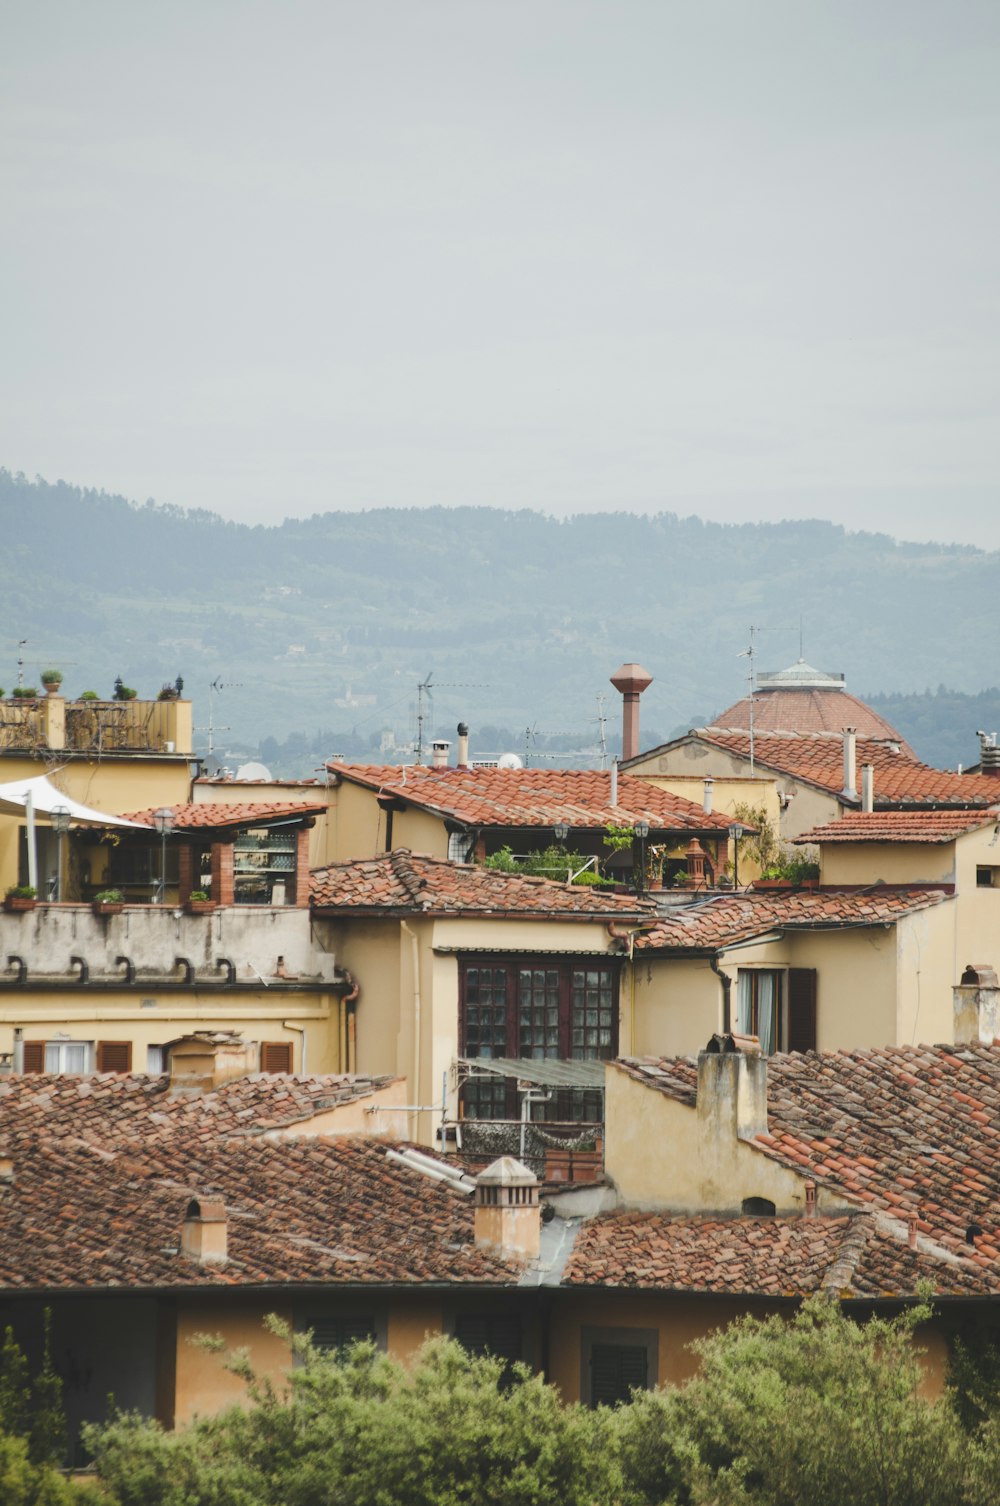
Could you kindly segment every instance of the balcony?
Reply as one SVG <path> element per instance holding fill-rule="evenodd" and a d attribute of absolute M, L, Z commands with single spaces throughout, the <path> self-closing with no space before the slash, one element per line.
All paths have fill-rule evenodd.
<path fill-rule="evenodd" d="M 0 752 L 24 752 L 57 751 L 83 755 L 134 754 L 190 757 L 192 750 L 192 703 L 180 700 L 67 701 L 56 694 L 32 699 L 0 699 Z"/>

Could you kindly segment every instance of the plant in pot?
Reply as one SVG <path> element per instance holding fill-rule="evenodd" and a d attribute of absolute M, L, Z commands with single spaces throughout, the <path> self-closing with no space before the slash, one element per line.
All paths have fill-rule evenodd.
<path fill-rule="evenodd" d="M 118 676 L 114 683 L 114 692 L 113 699 L 117 701 L 127 701 L 136 699 L 138 693 L 134 688 L 126 686 L 122 681 L 121 676 Z"/>
<path fill-rule="evenodd" d="M 32 686 L 18 685 L 12 691 L 12 696 L 17 699 L 24 700 L 33 700 L 37 698 L 37 687 Z"/>
<path fill-rule="evenodd" d="M 185 911 L 190 914 L 207 914 L 214 910 L 215 905 L 209 893 L 202 889 L 192 890 L 185 904 Z"/>
<path fill-rule="evenodd" d="M 37 897 L 37 890 L 32 885 L 16 885 L 8 888 L 5 895 L 4 904 L 5 910 L 9 912 L 22 912 L 34 909 Z"/>
<path fill-rule="evenodd" d="M 80 693 L 78 699 L 81 701 L 95 701 L 99 700 L 99 696 L 96 691 L 88 689 Z"/>
<path fill-rule="evenodd" d="M 94 896 L 92 902 L 93 911 L 97 915 L 108 915 L 121 913 L 125 902 L 125 898 L 122 892 L 114 887 L 101 891 Z"/>
<path fill-rule="evenodd" d="M 57 694 L 62 684 L 64 677 L 62 671 L 53 667 L 44 669 L 40 676 L 41 682 L 47 694 L 51 696 Z"/>

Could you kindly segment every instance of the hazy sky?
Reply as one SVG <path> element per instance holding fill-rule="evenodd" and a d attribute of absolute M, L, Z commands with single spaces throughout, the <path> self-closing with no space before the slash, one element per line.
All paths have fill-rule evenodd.
<path fill-rule="evenodd" d="M 692 512 L 723 520 L 818 516 L 916 538 L 958 539 L 1000 549 L 1000 184 L 1000 9 L 994 0 L 169 0 L 8 0 L 0 26 L 0 165 L 3 325 L 0 385 L 0 465 L 260 522 L 335 508 L 443 503 L 535 507 L 559 514 L 606 508 Z"/>

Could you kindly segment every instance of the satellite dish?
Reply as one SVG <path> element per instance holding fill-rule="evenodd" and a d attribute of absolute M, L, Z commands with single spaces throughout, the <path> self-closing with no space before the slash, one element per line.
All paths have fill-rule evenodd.
<path fill-rule="evenodd" d="M 520 756 L 512 752 L 508 752 L 501 755 L 498 760 L 497 767 L 500 769 L 511 770 L 523 768 L 523 762 Z"/>
<path fill-rule="evenodd" d="M 262 762 L 252 761 L 241 765 L 237 769 L 235 776 L 236 780 L 255 782 L 269 782 L 273 779 L 270 771 Z"/>

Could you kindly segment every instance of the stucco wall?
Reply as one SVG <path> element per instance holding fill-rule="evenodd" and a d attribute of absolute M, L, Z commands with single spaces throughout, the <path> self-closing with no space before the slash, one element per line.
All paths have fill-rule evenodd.
<path fill-rule="evenodd" d="M 635 1006 L 633 1045 L 627 1048 L 623 1045 L 622 1054 L 668 1056 L 693 1054 L 702 1048 L 713 1033 L 722 1029 L 723 993 L 721 981 L 712 971 L 707 959 L 673 959 L 646 957 L 637 951 L 633 964 Z"/>
<path fill-rule="evenodd" d="M 358 858 L 372 858 L 386 849 L 387 814 L 379 805 L 376 791 L 344 779 L 332 791 L 328 862 L 343 862 Z M 408 808 L 393 814 L 392 849 L 405 848 L 432 856 L 446 858 L 448 851 L 448 834 L 440 818 L 417 809 Z M 398 776 L 398 769 L 386 772 Z"/>
<path fill-rule="evenodd" d="M 954 843 L 833 842 L 822 845 L 820 856 L 822 883 L 851 885 L 876 883 L 880 881 L 893 884 L 942 882 L 951 883 L 955 880 Z"/>
<path fill-rule="evenodd" d="M 701 780 L 708 775 L 722 783 L 726 779 L 745 780 L 749 775 L 749 760 L 693 739 L 632 768 L 630 772 L 642 777 L 659 776 L 684 776 Z M 836 796 L 819 790 L 786 774 L 772 774 L 758 766 L 754 772 L 760 780 L 773 783 L 774 789 L 792 797 L 786 809 L 782 812 L 779 830 L 782 838 L 786 841 L 820 823 L 837 819 L 841 810 Z M 717 809 L 724 809 L 718 796 L 716 800 Z"/>

